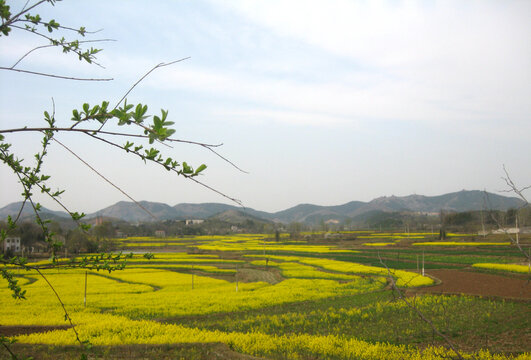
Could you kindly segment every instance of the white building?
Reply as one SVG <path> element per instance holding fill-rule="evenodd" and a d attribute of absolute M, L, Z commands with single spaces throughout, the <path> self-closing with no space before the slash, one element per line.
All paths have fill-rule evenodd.
<path fill-rule="evenodd" d="M 13 252 L 20 252 L 21 250 L 21 245 L 20 238 L 18 237 L 8 237 L 4 240 L 3 245 L 3 251 L 5 252 L 9 250 Z"/>
<path fill-rule="evenodd" d="M 186 225 L 191 225 L 200 224 L 204 222 L 204 220 L 200 219 L 189 219 L 185 220 L 185 222 Z"/>

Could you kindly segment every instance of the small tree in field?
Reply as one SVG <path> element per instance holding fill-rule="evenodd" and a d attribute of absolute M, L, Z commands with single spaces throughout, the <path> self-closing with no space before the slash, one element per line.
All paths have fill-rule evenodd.
<path fill-rule="evenodd" d="M 93 171 L 115 187 L 147 212 L 139 203 L 89 165 L 55 137 L 57 133 L 69 134 L 76 133 L 89 137 L 105 147 L 120 148 L 126 156 L 133 156 L 145 163 L 149 162 L 203 186 L 235 202 L 241 203 L 196 179 L 207 168 L 204 164 L 194 167 L 185 162 L 179 162 L 163 153 L 159 148 L 160 144 L 179 142 L 198 146 L 213 152 L 225 161 L 231 163 L 216 152 L 215 145 L 172 138 L 175 132 L 167 110 L 162 109 L 157 115 L 149 114 L 147 105 L 128 103 L 126 97 L 138 83 L 155 70 L 185 60 L 181 59 L 156 65 L 136 83 L 114 105 L 106 99 L 93 106 L 80 100 L 80 107 L 73 109 L 71 119 L 56 119 L 54 106 L 43 113 L 43 126 L 34 128 L 23 126 L 11 129 L 0 129 L 0 161 L 5 171 L 9 168 L 18 179 L 22 192 L 22 204 L 16 216 L 7 218 L 7 227 L 0 229 L 0 246 L 4 239 L 16 230 L 24 206 L 30 206 L 42 237 L 51 250 L 52 267 L 64 266 L 111 270 L 123 269 L 125 256 L 121 254 L 102 254 L 98 256 L 87 257 L 61 265 L 57 263 L 56 253 L 63 244 L 58 240 L 49 221 L 41 218 L 41 206 L 34 198 L 34 192 L 43 193 L 68 212 L 79 229 L 69 234 L 72 242 L 82 242 L 84 233 L 90 226 L 82 222 L 85 214 L 72 211 L 61 201 L 60 196 L 65 190 L 52 190 L 48 183 L 51 175 L 41 172 L 51 144 L 55 143 L 69 151 Z M 73 55 L 83 62 L 99 65 L 96 56 L 102 49 L 91 47 L 94 43 L 107 40 L 88 38 L 93 34 L 83 26 L 75 27 L 66 26 L 53 19 L 44 19 L 36 12 L 40 6 L 53 5 L 59 0 L 41 0 L 10 4 L 4 0 L 0 0 L 0 39 L 20 33 L 29 33 L 44 41 L 43 45 L 34 48 L 22 55 L 15 64 L 10 66 L 0 64 L 0 71 L 18 72 L 27 76 L 37 76 L 74 81 L 108 81 L 113 79 L 101 79 L 81 78 L 43 72 L 30 71 L 20 67 L 21 60 L 35 54 L 40 49 L 53 47 L 59 49 L 68 56 Z M 1 255 L 0 260 L 0 274 L 6 280 L 14 298 L 25 299 L 25 291 L 19 286 L 12 270 L 13 267 L 36 271 L 46 280 L 39 266 L 29 266 L 26 259 L 18 256 L 8 257 Z M 34 163 L 21 160 L 13 149 L 8 138 L 11 133 L 40 133 L 42 137 L 40 149 L 34 156 Z M 108 130 L 108 123 L 129 129 L 128 133 Z M 0 343 L 16 358 L 9 348 L 11 340 L 0 336 Z M 65 319 L 73 324 L 65 308 Z M 77 342 L 85 344 L 79 337 L 76 332 Z M 57 292 L 58 302 L 63 305 Z"/>

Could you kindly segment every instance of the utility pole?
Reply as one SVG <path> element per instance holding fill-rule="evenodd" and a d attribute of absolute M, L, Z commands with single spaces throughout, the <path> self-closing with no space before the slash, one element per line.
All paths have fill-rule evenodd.
<path fill-rule="evenodd" d="M 483 210 L 481 210 L 480 213 L 481 217 L 482 229 L 482 234 L 485 239 L 486 236 L 485 226 L 483 214 Z"/>
<path fill-rule="evenodd" d="M 236 291 L 237 293 L 239 289 L 238 288 L 239 283 L 238 280 L 238 271 L 239 267 L 237 263 L 236 268 L 235 278 L 236 282 Z"/>
<path fill-rule="evenodd" d="M 86 307 L 87 295 L 87 283 L 88 271 L 85 271 L 85 280 L 84 297 L 84 307 Z"/>
<path fill-rule="evenodd" d="M 518 213 L 516 213 L 516 218 L 515 216 L 516 220 L 516 243 L 519 244 L 519 235 L 518 220 Z"/>
<path fill-rule="evenodd" d="M 423 250 L 422 259 L 422 276 L 426 275 L 425 274 L 424 259 L 424 252 Z"/>

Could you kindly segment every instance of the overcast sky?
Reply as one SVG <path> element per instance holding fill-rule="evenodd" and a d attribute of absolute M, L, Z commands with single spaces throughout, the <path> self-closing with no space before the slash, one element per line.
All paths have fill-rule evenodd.
<path fill-rule="evenodd" d="M 34 52 L 20 63 L 17 68 L 79 77 L 113 77 L 113 82 L 76 82 L 26 75 L 0 70 L 0 129 L 43 126 L 42 111 L 51 109 L 54 97 L 58 125 L 69 126 L 72 108 L 80 108 L 82 103 L 117 102 L 132 84 L 155 64 L 190 56 L 189 60 L 155 71 L 128 96 L 128 102 L 148 104 L 151 114 L 167 108 L 178 138 L 224 145 L 218 151 L 250 174 L 242 173 L 202 148 L 183 144 L 163 149 L 167 156 L 196 165 L 204 163 L 209 166 L 200 180 L 228 195 L 240 199 L 246 207 L 275 212 L 302 203 L 334 205 L 356 200 L 368 201 L 379 196 L 419 194 L 432 196 L 464 189 L 498 192 L 506 187 L 501 179 L 504 163 L 517 184 L 531 185 L 531 20 L 531 1 L 308 1 L 140 1 L 66 0 L 37 8 L 44 19 L 54 18 L 63 25 L 101 31 L 91 39 L 111 38 L 117 41 L 97 44 L 104 49 L 97 57 L 105 69 L 80 63 L 73 54 L 63 55 L 59 49 L 43 49 Z M 136 200 L 149 200 L 173 205 L 185 202 L 227 202 L 225 197 L 80 135 L 60 134 L 56 137 Z M 127 198 L 56 143 L 50 146 L 44 172 L 51 175 L 51 187 L 66 189 L 61 201 L 74 210 L 92 212 Z M 10 66 L 32 47 L 47 43 L 14 30 L 9 37 L 0 37 L 0 66 Z M 20 199 L 21 188 L 15 176 L 4 166 L 0 172 L 0 207 Z M 29 161 L 38 149 L 40 135 L 19 134 L 5 136 L 19 156 Z M 58 209 L 49 199 L 37 197 L 47 208 Z M 14 10 L 26 2 L 17 1 Z"/>

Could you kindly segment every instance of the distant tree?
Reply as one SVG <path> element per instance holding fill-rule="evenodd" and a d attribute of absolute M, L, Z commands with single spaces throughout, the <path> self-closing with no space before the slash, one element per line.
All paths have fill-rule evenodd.
<path fill-rule="evenodd" d="M 441 240 L 445 240 L 446 238 L 446 214 L 445 210 L 441 209 L 439 214 L 440 218 L 440 224 L 439 239 Z"/>
<path fill-rule="evenodd" d="M 108 221 L 106 221 L 102 223 L 93 227 L 93 234 L 99 239 L 107 239 L 111 238 L 115 236 L 115 229 L 112 223 Z"/>
<path fill-rule="evenodd" d="M 33 244 L 44 241 L 44 236 L 41 228 L 37 224 L 30 222 L 24 222 L 19 226 L 19 230 L 18 232 L 21 238 L 21 244 L 24 246 L 30 246 Z"/>
<path fill-rule="evenodd" d="M 86 252 L 96 252 L 99 250 L 97 241 L 89 236 L 88 234 L 80 229 L 69 230 L 66 237 L 65 246 L 69 253 L 80 254 Z"/>

